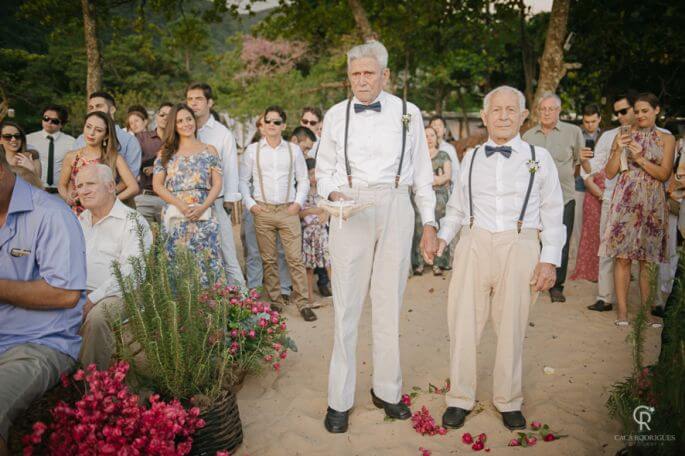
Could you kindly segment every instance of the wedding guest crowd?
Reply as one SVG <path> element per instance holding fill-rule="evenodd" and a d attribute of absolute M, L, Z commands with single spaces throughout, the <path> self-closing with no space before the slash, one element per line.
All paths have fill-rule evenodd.
<path fill-rule="evenodd" d="M 350 51 L 348 67 L 354 97 L 331 108 L 325 115 L 319 107 L 305 106 L 287 137 L 287 113 L 279 106 L 268 106 L 257 120 L 257 135 L 241 154 L 232 132 L 211 113 L 217 98 L 208 83 L 189 84 L 180 103 L 162 102 L 151 117 L 144 105 L 129 106 L 121 129 L 114 121 L 118 106 L 112 94 L 100 91 L 89 94 L 85 119 L 74 126 L 82 132 L 76 140 L 62 130 L 70 119 L 66 107 L 49 103 L 40 112 L 41 129 L 28 135 L 18 123 L 6 119 L 0 125 L 0 248 L 7 241 L 10 247 L 0 249 L 0 455 L 12 420 L 80 361 L 107 368 L 114 347 L 108 316 L 123 314 L 123 300 L 110 266 L 115 259 L 127 275 L 128 259 L 139 254 L 137 235 L 141 226 L 145 249 L 151 245 L 154 232 L 163 235 L 172 262 L 181 247 L 197 257 L 204 284 L 219 277 L 241 287 L 264 288 L 264 298 L 279 310 L 292 303 L 305 322 L 316 321 L 315 275 L 319 297 L 331 297 L 331 279 L 348 308 L 336 308 L 336 341 L 331 364 L 330 397 L 325 426 L 332 432 L 345 432 L 354 394 L 356 325 L 367 288 L 371 287 L 373 305 L 392 316 L 392 322 L 374 321 L 373 332 L 389 346 L 392 357 L 379 356 L 373 399 L 390 417 L 408 419 L 407 411 L 398 404 L 399 352 L 396 319 L 407 273 L 422 274 L 427 266 L 435 276 L 484 261 L 455 248 L 459 227 L 470 219 L 454 199 L 474 199 L 469 244 L 488 244 L 484 231 L 511 231 L 523 201 L 511 193 L 511 206 L 501 207 L 496 178 L 508 169 L 518 173 L 535 148 L 543 165 L 538 185 L 529 196 L 534 204 L 521 216 L 522 240 L 506 239 L 514 245 L 541 243 L 551 302 L 566 302 L 566 280 L 586 280 L 597 284 L 596 299 L 587 309 L 602 312 L 616 309 L 616 327 L 629 326 L 628 305 L 632 263 L 639 264 L 640 302 L 646 305 L 655 267 L 661 291 L 652 314 L 663 317 L 677 272 L 679 239 L 684 227 L 685 162 L 673 134 L 657 126 L 663 108 L 654 94 L 627 92 L 613 98 L 613 119 L 604 119 L 598 104 L 588 104 L 582 111 L 581 127 L 561 120 L 562 101 L 555 93 L 544 93 L 535 106 L 540 122 L 518 135 L 527 114 L 521 93 L 510 87 L 497 88 L 484 102 L 483 122 L 490 122 L 485 132 L 462 139 L 457 152 L 444 116 L 422 117 L 419 109 L 382 90 L 386 76 L 387 50 L 366 44 Z M 454 392 L 448 397 L 447 426 L 460 427 L 472 406 L 475 373 L 467 360 L 452 354 Z M 372 218 L 359 217 L 340 230 L 321 206 L 321 201 L 353 199 L 376 202 L 376 216 L 397 232 L 377 232 Z M 506 426 L 515 430 L 526 423 L 520 412 L 520 373 L 499 360 L 494 368 L 504 374 L 494 389 L 509 391 L 496 403 Z M 453 346 L 473 357 L 481 328 L 450 327 Z M 460 288 L 450 291 L 450 314 L 469 312 L 464 292 L 487 299 L 461 276 Z M 510 322 L 509 333 L 527 321 L 528 283 L 520 277 L 519 316 Z M 516 110 L 515 120 L 505 132 L 495 124 L 504 105 Z M 529 173 L 500 176 L 512 190 L 525 190 Z M 441 249 L 434 259 L 424 256 L 426 242 L 435 236 L 440 227 Z M 232 230 L 240 220 L 245 269 L 239 263 Z M 375 137 L 376 129 L 398 125 L 403 122 L 385 142 Z M 379 300 L 372 290 L 391 286 L 394 298 Z M 507 354 L 520 365 L 522 339 Z M 348 267 L 356 254 L 371 273 Z M 526 274 L 536 268 L 538 257 L 526 259 Z M 544 222 L 538 243 L 534 230 L 540 217 Z M 25 388 L 23 372 L 30 372 L 32 383 Z M 567 279 L 570 257 L 575 257 L 575 267 Z M 501 307 L 504 297 L 493 296 L 493 304 Z M 377 261 L 387 261 L 382 268 L 370 267 Z"/>

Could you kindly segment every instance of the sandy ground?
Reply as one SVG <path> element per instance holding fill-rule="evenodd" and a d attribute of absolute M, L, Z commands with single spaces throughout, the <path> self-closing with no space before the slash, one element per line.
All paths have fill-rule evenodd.
<path fill-rule="evenodd" d="M 324 430 L 328 368 L 333 336 L 333 309 L 331 304 L 317 310 L 319 319 L 312 323 L 305 323 L 292 308 L 287 310 L 291 334 L 299 346 L 299 352 L 291 354 L 279 374 L 269 370 L 265 375 L 248 377 L 238 397 L 245 438 L 236 455 L 419 455 L 419 447 L 429 448 L 434 455 L 474 453 L 470 447 L 461 443 L 462 432 L 487 433 L 490 454 L 587 455 L 613 455 L 621 446 L 614 437 L 620 432 L 619 424 L 609 418 L 605 405 L 610 385 L 631 372 L 630 346 L 626 340 L 629 329 L 614 327 L 614 312 L 598 314 L 585 309 L 595 298 L 596 285 L 588 282 L 568 282 L 566 289 L 567 303 L 551 303 L 546 293 L 532 309 L 524 353 L 524 413 L 529 421 L 540 420 L 569 437 L 555 442 L 541 442 L 527 449 L 506 447 L 509 440 L 516 435 L 505 428 L 491 402 L 495 336 L 490 323 L 486 327 L 479 349 L 477 405 L 462 429 L 448 432 L 445 436 L 421 436 L 412 429 L 410 421 L 384 421 L 384 413 L 370 402 L 371 368 L 370 305 L 366 306 L 361 320 L 358 347 L 358 376 L 356 398 L 348 433 L 333 435 Z M 405 297 L 401 328 L 401 341 L 404 393 L 420 386 L 422 391 L 412 404 L 413 412 L 426 405 L 438 423 L 445 408 L 443 395 L 427 393 L 429 383 L 442 384 L 448 376 L 448 333 L 446 321 L 446 302 L 449 277 L 439 278 L 426 275 L 410 279 Z M 658 354 L 660 329 L 649 329 L 645 351 L 647 362 L 652 362 Z M 542 371 L 545 366 L 553 367 L 556 373 L 549 375 Z M 637 300 L 638 292 L 633 281 L 632 299 Z"/>

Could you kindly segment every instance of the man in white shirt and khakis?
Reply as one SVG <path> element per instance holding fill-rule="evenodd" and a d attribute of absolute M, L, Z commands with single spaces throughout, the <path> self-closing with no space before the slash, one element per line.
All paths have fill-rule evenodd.
<path fill-rule="evenodd" d="M 334 218 L 331 222 L 329 244 L 333 272 L 334 343 L 330 366 L 328 392 L 328 407 L 324 424 L 330 433 L 343 433 L 347 431 L 349 414 L 354 402 L 356 375 L 356 345 L 359 320 L 366 297 L 369 293 L 372 307 L 373 360 L 373 386 L 371 393 L 373 403 L 393 419 L 407 419 L 411 417 L 410 409 L 401 402 L 402 378 L 400 365 L 399 332 L 400 312 L 410 264 L 410 255 L 414 225 L 414 214 L 409 195 L 411 186 L 424 225 L 421 245 L 427 262 L 431 264 L 436 251 L 435 195 L 432 189 L 433 173 L 420 110 L 416 106 L 382 90 L 389 77 L 387 49 L 380 43 L 374 41 L 352 48 L 348 53 L 348 76 L 354 96 L 333 106 L 325 115 L 316 168 L 317 190 L 321 197 L 331 201 L 352 200 L 356 203 L 373 205 L 358 212 L 342 223 Z"/>
<path fill-rule="evenodd" d="M 102 164 L 94 164 L 83 168 L 76 177 L 76 188 L 85 210 L 79 217 L 86 244 L 87 282 L 88 297 L 84 307 L 84 322 L 81 329 L 83 340 L 79 357 L 84 367 L 94 362 L 100 371 L 108 368 L 115 345 L 110 323 L 124 312 L 124 303 L 118 282 L 112 271 L 112 262 L 118 262 L 123 276 L 128 275 L 133 271 L 129 259 L 141 255 L 138 235 L 138 225 L 143 229 L 143 244 L 146 250 L 152 245 L 152 236 L 147 221 L 135 210 L 122 203 L 116 196 L 114 177 L 110 168 Z"/>
<path fill-rule="evenodd" d="M 459 429 L 475 404 L 477 376 L 476 357 L 479 340 L 488 317 L 492 316 L 494 329 L 498 337 L 493 378 L 493 403 L 502 415 L 504 425 L 509 429 L 523 429 L 527 425 L 522 412 L 522 354 L 530 307 L 536 300 L 539 292 L 550 289 L 556 281 L 556 267 L 560 264 L 566 233 L 562 220 L 564 208 L 561 186 L 554 160 L 547 150 L 524 142 L 519 135 L 519 130 L 528 113 L 523 93 L 511 87 L 502 85 L 485 96 L 481 117 L 489 135 L 488 141 L 466 155 L 462 163 L 460 178 L 448 203 L 445 217 L 440 222 L 438 256 L 458 232 L 461 236 L 455 249 L 453 271 L 449 287 L 447 315 L 450 339 L 450 369 L 451 389 L 446 395 L 447 409 L 443 416 L 443 426 Z"/>
<path fill-rule="evenodd" d="M 248 146 L 242 158 L 240 172 L 240 189 L 247 208 L 253 215 L 257 241 L 262 258 L 264 271 L 263 282 L 265 290 L 272 302 L 281 303 L 280 285 L 276 239 L 279 234 L 284 250 L 286 263 L 291 277 L 293 290 L 290 299 L 297 307 L 305 321 L 313 321 L 317 318 L 307 299 L 308 293 L 306 274 L 302 254 L 302 232 L 299 213 L 305 202 L 309 191 L 309 181 L 305 160 L 302 152 L 297 145 L 283 140 L 282 133 L 286 126 L 286 114 L 279 106 L 271 106 L 265 110 L 264 116 L 263 139 Z M 253 191 L 250 190 L 250 180 L 253 180 Z"/>

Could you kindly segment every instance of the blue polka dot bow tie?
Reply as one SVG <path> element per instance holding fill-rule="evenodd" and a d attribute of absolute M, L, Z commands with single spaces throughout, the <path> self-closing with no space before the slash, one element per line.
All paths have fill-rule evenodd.
<path fill-rule="evenodd" d="M 381 105 L 380 101 L 375 101 L 377 102 L 367 105 L 356 103 L 354 105 L 354 109 L 355 113 L 359 113 L 367 110 L 371 110 L 377 112 L 381 112 Z"/>
<path fill-rule="evenodd" d="M 485 147 L 485 151 L 486 157 L 489 157 L 495 153 L 499 152 L 500 153 L 506 158 L 510 157 L 512 152 L 512 148 L 509 146 L 499 146 L 495 147 L 487 145 Z"/>

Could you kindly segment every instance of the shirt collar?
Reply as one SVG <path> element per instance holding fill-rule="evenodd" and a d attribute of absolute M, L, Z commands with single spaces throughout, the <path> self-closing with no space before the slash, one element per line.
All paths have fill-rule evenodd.
<path fill-rule="evenodd" d="M 384 103 L 386 96 L 386 92 L 382 90 L 381 91 L 377 97 L 372 101 L 368 104 L 372 104 L 378 101 L 379 102 L 380 102 L 382 107 Z M 354 103 L 365 104 L 360 101 L 356 96 L 354 96 L 352 102 Z"/>
<path fill-rule="evenodd" d="M 260 138 L 260 143 L 261 147 L 268 147 L 273 149 L 276 150 L 284 146 L 285 144 L 285 140 L 283 139 L 281 139 L 280 143 L 274 148 L 271 147 L 268 143 L 265 137 L 264 136 L 261 140 Z"/>
<path fill-rule="evenodd" d="M 504 144 L 500 145 L 496 143 L 489 137 L 488 140 L 484 145 L 488 145 L 493 147 L 506 146 L 511 147 L 512 151 L 517 152 L 524 148 L 524 143 L 519 134 L 516 135 L 516 136 Z"/>
<path fill-rule="evenodd" d="M 16 176 L 15 183 L 8 209 L 8 215 L 13 213 L 26 212 L 33 210 L 34 208 L 32 196 L 33 189 L 32 191 L 31 185 L 18 176 Z"/>
<path fill-rule="evenodd" d="M 96 224 L 102 223 L 109 218 L 114 218 L 122 220 L 126 219 L 128 215 L 128 211 L 126 206 L 118 199 L 116 199 L 114 204 L 108 215 L 99 220 Z M 92 214 L 90 210 L 85 210 L 80 216 L 80 218 L 87 222 L 89 226 L 92 226 Z"/>
<path fill-rule="evenodd" d="M 58 140 L 62 133 L 63 132 L 59 131 L 55 133 L 49 133 L 44 130 L 42 130 L 42 136 L 46 139 L 49 137 L 47 136 L 52 136 L 55 141 Z"/>
<path fill-rule="evenodd" d="M 205 129 L 211 130 L 214 126 L 216 122 L 216 121 L 213 115 L 210 112 L 207 122 L 197 131 L 201 131 Z"/>
<path fill-rule="evenodd" d="M 539 133 L 537 132 L 544 134 L 543 129 L 542 131 L 542 126 L 540 123 L 533 127 L 534 132 Z M 554 130 L 560 131 L 559 124 L 560 126 L 561 121 L 557 121 L 556 125 L 551 129 Z"/>

